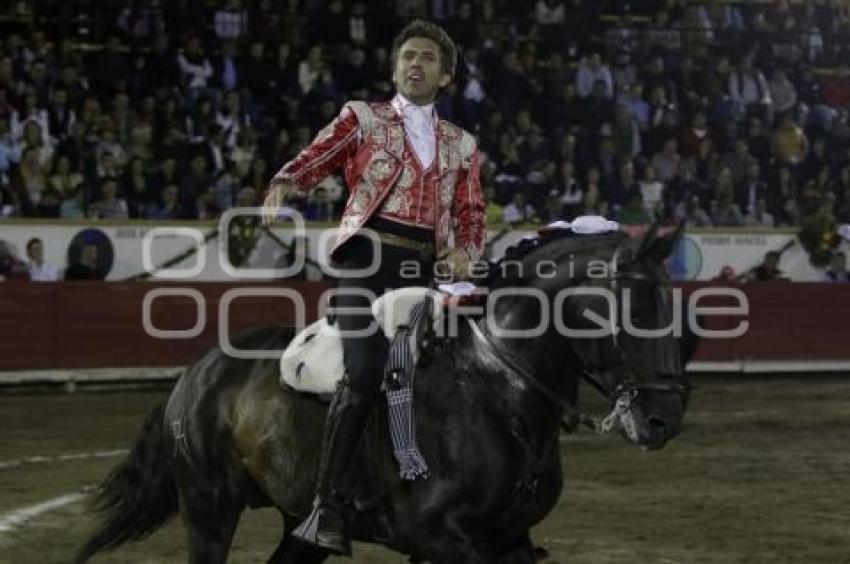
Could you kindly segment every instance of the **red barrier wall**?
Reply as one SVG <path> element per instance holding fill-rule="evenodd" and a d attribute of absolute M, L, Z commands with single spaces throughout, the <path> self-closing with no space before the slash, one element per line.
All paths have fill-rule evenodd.
<path fill-rule="evenodd" d="M 281 288 L 281 284 L 223 283 L 168 284 L 156 283 L 102 283 L 88 282 L 44 284 L 11 281 L 0 284 L 0 370 L 135 366 L 164 366 L 186 364 L 218 342 L 218 305 L 226 292 L 237 287 L 271 291 Z M 850 286 L 833 284 L 765 283 L 736 286 L 745 293 L 749 302 L 749 330 L 740 338 L 702 341 L 697 360 L 716 361 L 751 360 L 850 360 Z M 193 288 L 202 294 L 208 323 L 198 336 L 190 339 L 157 339 L 146 334 L 142 321 L 142 305 L 145 294 L 154 288 Z M 289 300 L 277 297 L 242 297 L 230 304 L 229 334 L 240 329 L 272 323 L 294 323 L 294 306 Z M 196 304 L 190 297 L 161 296 L 151 303 L 151 322 L 156 328 L 170 330 L 190 329 L 197 320 Z M 316 319 L 319 296 L 328 287 L 319 283 L 293 282 L 286 285 L 304 297 L 307 322 Z M 704 323 L 709 328 L 734 327 L 741 317 L 720 316 L 711 318 Z M 685 297 L 706 284 L 682 284 Z M 706 299 L 699 305 L 718 305 L 718 301 Z"/>
<path fill-rule="evenodd" d="M 818 283 L 800 283 L 774 282 L 725 286 L 741 290 L 747 298 L 749 312 L 747 316 L 719 316 L 705 321 L 704 326 L 709 329 L 734 328 L 745 318 L 748 322 L 748 329 L 742 336 L 731 339 L 703 339 L 698 349 L 696 360 L 709 361 L 763 361 L 850 360 L 850 325 L 847 318 L 850 313 L 850 285 Z M 708 283 L 685 283 L 680 285 L 686 298 L 696 289 L 710 287 Z M 733 305 L 734 301 L 705 298 L 698 305 Z"/>
<path fill-rule="evenodd" d="M 227 283 L 189 283 L 169 284 L 85 282 L 45 284 L 21 282 L 0 283 L 0 370 L 136 366 L 167 366 L 184 364 L 196 358 L 218 342 L 219 303 L 226 292 L 235 289 L 248 289 L 272 292 L 280 288 L 281 284 Z M 189 339 L 159 339 L 146 334 L 143 323 L 143 299 L 148 292 L 159 288 L 167 289 L 190 288 L 200 292 L 207 321 L 199 336 Z M 269 324 L 293 324 L 295 320 L 294 304 L 284 297 L 237 297 L 229 306 L 229 335 L 241 329 Z M 194 299 L 187 296 L 160 296 L 150 303 L 150 325 L 161 330 L 190 330 L 196 323 L 199 309 Z M 315 321 L 320 294 L 327 288 L 322 283 L 292 282 L 286 286 L 304 296 L 306 322 Z"/>

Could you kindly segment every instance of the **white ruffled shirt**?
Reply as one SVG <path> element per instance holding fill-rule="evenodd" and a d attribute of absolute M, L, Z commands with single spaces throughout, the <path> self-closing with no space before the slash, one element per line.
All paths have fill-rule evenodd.
<path fill-rule="evenodd" d="M 417 106 L 398 93 L 392 101 L 392 106 L 402 118 L 405 132 L 411 145 L 424 169 L 428 169 L 434 160 L 436 152 L 436 125 L 437 119 L 433 103 L 423 106 Z"/>
<path fill-rule="evenodd" d="M 46 263 L 39 265 L 30 262 L 29 272 L 30 280 L 35 281 L 52 282 L 58 280 L 58 272 L 56 268 Z"/>

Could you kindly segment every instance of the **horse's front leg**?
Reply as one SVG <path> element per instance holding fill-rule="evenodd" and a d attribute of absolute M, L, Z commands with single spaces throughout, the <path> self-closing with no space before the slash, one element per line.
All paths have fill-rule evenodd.
<path fill-rule="evenodd" d="M 533 564 L 546 556 L 541 558 L 539 552 L 534 546 L 527 532 L 522 540 L 514 546 L 501 554 L 494 560 L 498 564 Z"/>
<path fill-rule="evenodd" d="M 457 563 L 472 564 L 492 563 L 495 559 L 493 553 L 485 543 L 475 538 L 471 534 L 461 523 L 461 515 L 456 512 L 450 512 L 444 519 L 441 533 L 432 545 L 435 549 L 433 555 L 428 561 L 437 564 L 453 564 Z"/>

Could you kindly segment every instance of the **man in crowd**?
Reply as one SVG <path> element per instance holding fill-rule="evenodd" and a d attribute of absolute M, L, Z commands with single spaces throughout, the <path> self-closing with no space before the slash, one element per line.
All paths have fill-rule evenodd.
<path fill-rule="evenodd" d="M 750 271 L 749 280 L 756 282 L 762 282 L 780 280 L 788 280 L 778 266 L 781 255 L 779 251 L 768 251 L 765 256 L 763 263 Z"/>
<path fill-rule="evenodd" d="M 44 261 L 44 246 L 43 241 L 39 238 L 32 238 L 27 242 L 26 249 L 27 255 L 29 259 L 29 276 L 31 281 L 37 281 L 52 282 L 58 280 L 58 273 L 56 268 Z"/>
<path fill-rule="evenodd" d="M 18 258 L 17 254 L 9 244 L 5 240 L 0 240 L 0 281 L 4 281 L 8 279 L 18 279 L 26 276 L 27 266 Z"/>
<path fill-rule="evenodd" d="M 839 251 L 834 253 L 829 266 L 824 273 L 824 281 L 829 282 L 850 282 L 850 271 L 848 273 L 846 256 L 844 252 Z"/>
<path fill-rule="evenodd" d="M 99 266 L 99 248 L 97 244 L 88 242 L 84 244 L 80 252 L 79 258 L 66 269 L 64 277 L 65 280 L 102 280 L 104 275 Z"/>

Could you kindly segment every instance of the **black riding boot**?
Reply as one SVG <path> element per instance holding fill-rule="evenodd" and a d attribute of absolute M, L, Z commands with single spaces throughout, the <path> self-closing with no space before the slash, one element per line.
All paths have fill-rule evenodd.
<path fill-rule="evenodd" d="M 336 392 L 330 405 L 326 421 L 316 498 L 312 512 L 293 532 L 294 537 L 338 554 L 351 555 L 350 521 L 351 505 L 348 478 L 367 418 L 373 398 L 353 390 L 347 385 L 342 385 Z"/>

